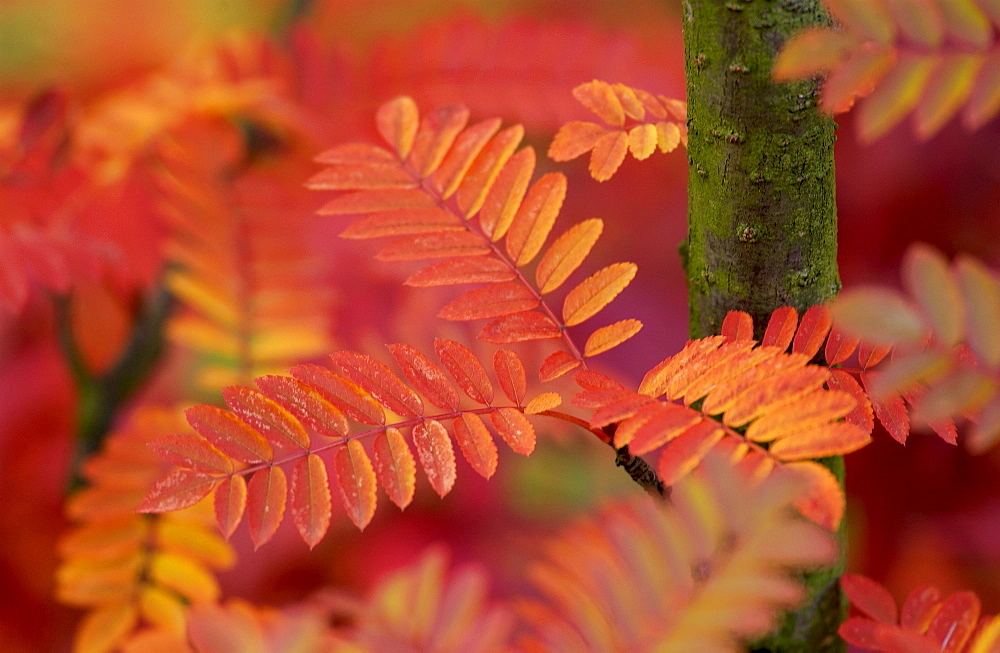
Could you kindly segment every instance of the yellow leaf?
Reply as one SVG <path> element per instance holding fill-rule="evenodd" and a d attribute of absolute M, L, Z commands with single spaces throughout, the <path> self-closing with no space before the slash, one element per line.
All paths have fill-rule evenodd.
<path fill-rule="evenodd" d="M 149 566 L 149 577 L 157 584 L 175 591 L 191 602 L 207 602 L 217 601 L 219 594 L 219 588 L 215 577 L 202 566 L 196 563 L 189 558 L 169 553 L 160 553 L 152 556 Z"/>
<path fill-rule="evenodd" d="M 823 27 L 815 27 L 803 30 L 795 34 L 785 45 L 776 59 L 772 74 L 776 81 L 787 81 L 809 77 L 831 68 L 848 54 L 850 48 L 856 44 L 856 39 L 843 32 Z"/>
<path fill-rule="evenodd" d="M 680 144 L 682 137 L 680 129 L 676 123 L 670 122 L 658 122 L 655 126 L 657 134 L 657 144 L 661 152 L 668 153 L 674 150 Z"/>
<path fill-rule="evenodd" d="M 599 328 L 588 337 L 584 349 L 584 356 L 588 357 L 597 355 L 615 347 L 637 334 L 643 325 L 638 319 L 627 319 Z"/>
<path fill-rule="evenodd" d="M 589 165 L 590 174 L 596 181 L 605 181 L 611 178 L 623 162 L 628 149 L 629 137 L 625 131 L 614 131 L 606 134 L 599 139 L 593 149 Z"/>
<path fill-rule="evenodd" d="M 545 252 L 539 262 L 535 274 L 536 282 L 542 294 L 551 292 L 559 287 L 579 266 L 590 252 L 603 230 L 603 222 L 596 217 L 574 225 L 557 239 Z"/>
<path fill-rule="evenodd" d="M 616 263 L 599 270 L 570 291 L 565 298 L 562 312 L 564 323 L 568 326 L 574 326 L 593 316 L 614 299 L 631 282 L 637 271 L 637 266 L 633 263 Z"/>
<path fill-rule="evenodd" d="M 985 60 L 983 56 L 975 54 L 952 54 L 944 57 L 931 76 L 915 114 L 915 130 L 920 139 L 928 139 L 940 129 L 959 109 L 972 93 L 975 80 Z"/>
<path fill-rule="evenodd" d="M 117 648 L 132 629 L 138 624 L 138 613 L 136 607 L 130 602 L 122 602 L 109 604 L 98 609 L 84 617 L 77 631 L 74 648 L 75 653 L 103 653 Z"/>
<path fill-rule="evenodd" d="M 524 409 L 524 413 L 531 415 L 538 414 L 556 407 L 562 403 L 562 397 L 558 393 L 552 392 L 547 392 L 539 395 L 530 400 Z"/>
<path fill-rule="evenodd" d="M 600 117 L 604 122 L 614 126 L 623 126 L 625 117 L 625 113 L 621 103 L 610 84 L 597 80 L 582 84 L 573 89 L 573 96 L 588 109 Z"/>
<path fill-rule="evenodd" d="M 655 151 L 658 142 L 656 125 L 650 124 L 641 124 L 634 127 L 628 132 L 628 144 L 629 150 L 637 160 L 643 160 L 647 158 Z"/>
<path fill-rule="evenodd" d="M 901 121 L 918 103 L 929 79 L 938 62 L 937 57 L 910 54 L 902 56 L 889 73 L 885 76 L 867 99 L 858 114 L 858 121 L 860 136 L 863 141 L 868 142 L 875 140 Z"/>

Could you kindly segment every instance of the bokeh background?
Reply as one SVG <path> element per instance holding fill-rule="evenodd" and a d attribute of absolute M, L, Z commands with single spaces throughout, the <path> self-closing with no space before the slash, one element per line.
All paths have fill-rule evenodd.
<path fill-rule="evenodd" d="M 421 108 L 463 101 L 476 117 L 524 123 L 528 141 L 543 152 L 562 121 L 586 117 L 569 90 L 592 78 L 622 82 L 673 97 L 684 95 L 680 5 L 670 0 L 382 0 L 162 0 L 0 0 L 0 230 L 67 229 L 81 243 L 111 244 L 114 269 L 73 281 L 71 327 L 88 365 L 99 371 L 117 357 L 139 308 L 170 258 L 171 224 L 159 214 L 159 187 L 143 158 L 157 129 L 217 129 L 191 120 L 151 115 L 132 133 L 113 122 L 94 125 L 108 105 L 165 76 L 198 77 L 202 63 L 228 48 L 233 79 L 269 81 L 245 106 L 232 98 L 199 96 L 205 113 L 252 112 L 268 128 L 253 150 L 271 156 L 245 165 L 245 187 L 267 182 L 281 187 L 283 201 L 268 214 L 279 223 L 291 212 L 306 231 L 323 291 L 316 308 L 329 345 L 377 352 L 384 342 L 409 342 L 426 350 L 435 334 L 470 339 L 460 328 L 434 319 L 442 296 L 401 286 L 411 268 L 372 262 L 372 246 L 339 240 L 337 220 L 310 216 L 327 198 L 301 186 L 316 167 L 309 160 L 324 148 L 349 139 L 375 137 L 371 119 L 378 104 L 402 92 L 414 96 Z M 525 582 L 521 572 L 545 534 L 613 496 L 639 491 L 612 463 L 607 448 L 570 432 L 543 430 L 538 451 L 527 460 L 504 451 L 497 476 L 485 482 L 462 463 L 454 492 L 443 501 L 419 485 L 416 502 L 402 515 L 383 502 L 371 526 L 360 535 L 336 507 L 331 535 L 310 552 L 287 522 L 261 551 L 253 552 L 244 526 L 233 536 L 240 563 L 221 577 L 224 594 L 275 605 L 301 599 L 324 584 L 362 592 L 389 571 L 411 562 L 431 543 L 446 542 L 454 559 L 486 565 L 497 599 L 513 595 Z M 58 336 L 51 295 L 36 283 L 20 307 L 0 311 L 0 635 L 5 650 L 67 650 L 80 612 L 57 604 L 53 594 L 58 538 L 70 528 L 63 507 L 79 400 Z M 977 591 L 988 614 L 1000 609 L 1000 456 L 975 456 L 918 433 L 903 448 L 878 427 L 874 444 L 848 458 L 849 567 L 887 584 L 898 599 L 924 582 Z M 841 275 L 846 286 L 867 283 L 897 284 L 901 254 L 914 240 L 932 243 L 950 256 L 963 251 L 1000 267 L 1000 123 L 970 134 L 954 123 L 928 142 L 917 143 L 906 124 L 870 146 L 857 142 L 849 113 L 839 120 L 837 159 Z M 637 338 L 599 359 L 599 365 L 633 381 L 687 340 L 686 291 L 676 249 L 685 234 L 687 160 L 677 152 L 640 163 L 629 159 L 613 179 L 600 185 L 587 177 L 585 159 L 558 166 L 570 179 L 563 223 L 599 215 L 608 225 L 590 266 L 623 259 L 638 262 L 641 272 L 627 292 L 608 309 L 610 317 L 638 317 L 647 325 Z M 172 341 L 161 363 L 119 419 L 147 402 L 219 401 L 198 379 L 199 353 Z M 35 163 L 13 157 L 21 119 L 33 109 L 51 107 L 37 138 L 47 148 Z M 539 170 L 557 169 L 542 157 Z"/>

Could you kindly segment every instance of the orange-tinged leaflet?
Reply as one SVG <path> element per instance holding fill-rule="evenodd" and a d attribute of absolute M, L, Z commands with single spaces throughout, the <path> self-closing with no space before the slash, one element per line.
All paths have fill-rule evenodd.
<path fill-rule="evenodd" d="M 312 548 L 321 540 L 329 528 L 332 505 L 326 465 L 317 454 L 308 454 L 300 459 L 293 468 L 290 486 L 290 508 L 293 520 L 303 540 Z"/>
<path fill-rule="evenodd" d="M 395 428 L 389 428 L 375 436 L 373 444 L 374 468 L 380 483 L 391 501 L 401 509 L 405 508 L 412 500 L 415 488 L 415 461 L 412 453 L 401 432 Z"/>
<path fill-rule="evenodd" d="M 366 451 L 360 441 L 352 440 L 344 446 L 337 448 L 334 454 L 334 464 L 337 476 L 337 482 L 344 507 L 349 517 L 358 529 L 363 530 L 371 520 L 375 512 L 377 483 L 374 469 Z"/>

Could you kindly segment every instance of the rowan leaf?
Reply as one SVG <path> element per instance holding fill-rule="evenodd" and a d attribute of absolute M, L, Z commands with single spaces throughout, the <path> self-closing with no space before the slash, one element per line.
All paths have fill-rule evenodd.
<path fill-rule="evenodd" d="M 469 127 L 459 134 L 454 144 L 449 150 L 432 179 L 432 186 L 439 190 L 443 199 L 447 199 L 453 195 L 463 181 L 473 162 L 488 142 L 498 132 L 501 122 L 499 118 L 493 118 Z"/>
<path fill-rule="evenodd" d="M 465 230 L 465 225 L 456 215 L 437 207 L 421 208 L 391 209 L 373 213 L 366 217 L 355 221 L 342 231 L 340 237 L 347 239 L 371 239 L 392 236 L 431 234 L 451 231 L 460 232 Z"/>
<path fill-rule="evenodd" d="M 337 481 L 343 504 L 351 521 L 362 531 L 369 524 L 374 514 L 376 506 L 376 492 L 377 482 L 372 463 L 362 444 L 356 440 L 351 440 L 344 446 L 337 448 L 334 454 L 334 463 L 337 474 Z"/>
<path fill-rule="evenodd" d="M 494 354 L 494 370 L 501 388 L 508 399 L 518 405 L 523 401 L 526 390 L 526 378 L 523 364 L 518 356 L 513 350 L 501 349 Z"/>
<path fill-rule="evenodd" d="M 858 336 L 869 344 L 891 345 L 917 343 L 923 338 L 924 326 L 915 310 L 895 291 L 879 288 L 869 287 L 849 290 L 842 293 L 831 307 L 832 314 L 837 324 L 846 331 Z"/>
<path fill-rule="evenodd" d="M 134 603 L 126 601 L 120 601 L 105 605 L 85 616 L 80 623 L 75 642 L 75 650 L 84 651 L 103 651 L 116 649 L 136 626 L 139 620 L 138 610 Z"/>
<path fill-rule="evenodd" d="M 293 377 L 315 390 L 350 418 L 362 424 L 381 425 L 385 423 L 385 415 L 382 406 L 358 385 L 333 373 L 329 370 L 317 365 L 303 364 L 292 367 L 290 372 Z"/>
<path fill-rule="evenodd" d="M 434 343 L 435 352 L 445 369 L 449 372 L 466 395 L 478 403 L 487 405 L 493 401 L 493 389 L 486 371 L 479 359 L 465 346 L 454 341 L 442 338 L 435 338 Z"/>
<path fill-rule="evenodd" d="M 892 345 L 876 345 L 862 340 L 859 345 L 858 352 L 859 363 L 862 369 L 866 370 L 877 365 L 892 351 Z"/>
<path fill-rule="evenodd" d="M 443 319 L 457 321 L 467 321 L 494 318 L 532 310 L 539 306 L 539 300 L 532 290 L 517 282 L 504 282 L 473 289 L 445 305 L 437 315 Z"/>
<path fill-rule="evenodd" d="M 222 389 L 223 398 L 233 413 L 257 432 L 261 434 L 274 445 L 286 449 L 308 449 L 310 445 L 309 437 L 302 425 L 286 410 L 260 392 L 241 386 L 230 386 Z"/>
<path fill-rule="evenodd" d="M 230 474 L 233 470 L 232 459 L 221 452 L 203 438 L 187 434 L 177 434 L 156 439 L 149 444 L 150 448 L 167 461 L 177 466 L 190 469 L 194 471 L 217 476 Z"/>
<path fill-rule="evenodd" d="M 536 436 L 534 428 L 529 420 L 519 410 L 508 407 L 501 407 L 490 414 L 490 420 L 499 435 L 514 452 L 527 456 L 531 454 L 534 450 L 536 442 Z"/>
<path fill-rule="evenodd" d="M 145 495 L 137 510 L 141 512 L 173 512 L 196 504 L 208 495 L 222 479 L 198 471 L 187 469 L 176 469 L 155 482 Z"/>
<path fill-rule="evenodd" d="M 781 350 L 787 350 L 793 339 L 797 329 L 798 317 L 796 309 L 790 306 L 783 306 L 774 310 L 771 315 L 761 343 L 762 347 L 775 347 Z"/>
<path fill-rule="evenodd" d="M 895 35 L 895 24 L 892 18 L 881 3 L 876 3 L 865 0 L 825 0 L 826 4 L 834 17 L 849 30 L 857 33 L 868 39 L 884 43 L 890 43 Z"/>
<path fill-rule="evenodd" d="M 637 266 L 632 263 L 616 263 L 603 268 L 586 279 L 568 293 L 564 301 L 562 314 L 565 326 L 574 326 L 590 318 L 606 306 L 629 284 L 636 274 Z"/>
<path fill-rule="evenodd" d="M 602 233 L 604 222 L 596 217 L 576 224 L 555 240 L 542 256 L 536 269 L 535 278 L 541 294 L 546 294 L 558 288 L 583 262 Z"/>
<path fill-rule="evenodd" d="M 379 433 L 375 438 L 373 444 L 374 466 L 378 479 L 391 501 L 402 510 L 411 502 L 414 495 L 416 464 L 409 446 L 398 429 L 390 427 Z"/>
<path fill-rule="evenodd" d="M 641 424 L 630 433 L 631 437 L 627 443 L 616 435 L 615 442 L 616 446 L 629 445 L 629 451 L 635 455 L 641 455 L 649 452 L 678 437 L 697 425 L 704 419 L 701 414 L 685 406 L 669 403 L 664 404 L 656 404 L 654 410 L 648 411 L 647 415 L 638 414 L 629 420 L 641 420 Z"/>
<path fill-rule="evenodd" d="M 721 329 L 721 334 L 734 341 L 739 340 L 753 340 L 753 321 L 751 316 L 747 313 L 743 311 L 728 311 L 724 319 Z"/>
<path fill-rule="evenodd" d="M 511 281 L 517 278 L 516 270 L 503 261 L 490 257 L 459 257 L 431 263 L 408 277 L 404 283 L 409 286 L 422 287 L 427 287 L 476 283 L 497 283 Z"/>
<path fill-rule="evenodd" d="M 270 446 L 264 437 L 233 415 L 218 407 L 201 404 L 185 409 L 185 415 L 188 422 L 195 430 L 223 453 L 233 458 L 250 464 L 272 460 L 273 456 Z"/>
<path fill-rule="evenodd" d="M 328 437 L 337 438 L 346 437 L 349 431 L 349 425 L 343 412 L 316 390 L 301 381 L 291 377 L 276 375 L 267 375 L 253 379 L 263 394 L 283 407 L 304 425 L 315 432 Z"/>
<path fill-rule="evenodd" d="M 433 404 L 438 407 L 447 410 L 458 410 L 460 398 L 456 389 L 451 383 L 443 370 L 422 353 L 413 347 L 403 344 L 386 345 L 402 371 L 411 384 Z"/>
<path fill-rule="evenodd" d="M 656 125 L 651 124 L 643 124 L 635 126 L 628 131 L 628 149 L 637 160 L 644 160 L 654 153 L 657 147 L 658 141 Z"/>
<path fill-rule="evenodd" d="M 555 392 L 546 392 L 533 397 L 527 404 L 524 409 L 524 415 L 530 415 L 539 414 L 557 407 L 562 403 L 562 396 Z"/>
<path fill-rule="evenodd" d="M 824 350 L 824 358 L 828 366 L 838 365 L 848 359 L 857 349 L 860 343 L 860 338 L 846 333 L 839 328 L 835 327 L 830 330 Z"/>
<path fill-rule="evenodd" d="M 559 350 L 546 357 L 539 369 L 539 377 L 541 381 L 546 382 L 557 378 L 578 367 L 582 364 L 580 360 L 564 350 Z"/>
<path fill-rule="evenodd" d="M 948 2 L 940 3 L 946 30 L 951 36 L 975 48 L 982 49 L 989 47 L 993 37 L 989 18 L 973 0 L 952 0 Z"/>
<path fill-rule="evenodd" d="M 610 131 L 605 127 L 592 122 L 578 121 L 571 121 L 562 125 L 557 132 L 548 150 L 548 156 L 555 161 L 564 162 L 574 159 L 592 150 L 600 138 Z"/>
<path fill-rule="evenodd" d="M 598 80 L 594 80 L 575 87 L 572 92 L 575 98 L 588 109 L 597 115 L 609 125 L 620 126 L 624 124 L 625 114 L 621 103 L 610 84 Z"/>
<path fill-rule="evenodd" d="M 530 183 L 535 167 L 535 151 L 531 148 L 524 148 L 512 156 L 502 168 L 495 181 L 487 192 L 479 213 L 480 226 L 484 234 L 496 242 L 506 234 L 521 204 Z"/>
<path fill-rule="evenodd" d="M 832 368 L 830 377 L 827 382 L 828 386 L 834 390 L 839 390 L 851 395 L 856 401 L 855 408 L 845 415 L 845 421 L 856 425 L 870 434 L 874 428 L 874 416 L 872 403 L 867 394 L 855 378 L 845 371 Z"/>
<path fill-rule="evenodd" d="M 524 135 L 524 128 L 520 125 L 514 125 L 503 130 L 492 139 L 475 160 L 458 188 L 457 203 L 460 210 L 468 217 L 475 215 L 483 207 L 488 195 L 498 180 L 501 172 L 513 156 Z M 533 170 L 534 151 L 529 148 L 523 150 L 531 153 Z"/>
<path fill-rule="evenodd" d="M 884 134 L 917 106 L 932 72 L 935 64 L 934 59 L 914 54 L 910 55 L 904 54 L 879 83 L 861 108 L 857 119 L 860 137 L 863 142 L 870 142 Z"/>
<path fill-rule="evenodd" d="M 549 317 L 537 311 L 527 311 L 498 317 L 485 324 L 478 336 L 480 340 L 494 344 L 510 344 L 520 342 L 558 338 L 562 336 L 562 331 L 556 323 Z"/>
<path fill-rule="evenodd" d="M 750 424 L 746 431 L 746 438 L 756 442 L 766 442 L 793 435 L 798 432 L 845 417 L 857 406 L 857 401 L 850 393 L 818 389 L 794 399 L 794 409 L 768 411 Z"/>
<path fill-rule="evenodd" d="M 773 443 L 768 451 L 774 457 L 783 461 L 790 461 L 819 458 L 827 456 L 848 454 L 866 445 L 871 441 L 870 435 L 855 425 L 844 422 L 839 422 L 812 429 L 806 433 L 784 438 Z"/>
<path fill-rule="evenodd" d="M 937 587 L 926 585 L 912 589 L 904 601 L 900 613 L 900 625 L 921 632 L 925 631 L 930 624 L 931 620 L 940 607 L 940 591 Z"/>
<path fill-rule="evenodd" d="M 805 29 L 794 34 L 781 50 L 776 58 L 772 74 L 775 81 L 782 82 L 809 77 L 832 68 L 848 55 L 850 48 L 857 43 L 850 35 L 824 27 L 815 27 Z"/>
<path fill-rule="evenodd" d="M 926 633 L 930 638 L 940 645 L 940 650 L 950 653 L 961 651 L 975 630 L 979 619 L 981 608 L 979 599 L 972 591 L 955 592 L 946 598 L 931 620 Z"/>
<path fill-rule="evenodd" d="M 333 365 L 342 375 L 362 388 L 381 404 L 396 414 L 409 417 L 415 417 L 423 414 L 423 403 L 417 394 L 386 366 L 368 355 L 349 351 L 340 351 L 330 355 Z"/>
<path fill-rule="evenodd" d="M 564 201 L 566 193 L 566 177 L 560 173 L 547 173 L 537 180 L 531 187 L 514 216 L 506 236 L 506 252 L 519 268 L 532 261 L 541 249 L 552 228 Z"/>
<path fill-rule="evenodd" d="M 359 190 L 343 194 L 335 198 L 315 212 L 320 215 L 339 215 L 366 214 L 392 210 L 422 209 L 433 208 L 437 206 L 432 196 L 421 189 L 415 188 L 399 189 Z"/>
<path fill-rule="evenodd" d="M 876 621 L 888 624 L 895 624 L 897 619 L 897 607 L 895 601 L 887 589 L 882 585 L 866 577 L 856 574 L 846 573 L 841 576 L 840 583 L 851 604 Z"/>
<path fill-rule="evenodd" d="M 400 96 L 379 106 L 376 116 L 376 127 L 383 139 L 404 159 L 408 157 L 412 148 L 419 124 L 419 118 L 417 106 L 412 98 L 405 96 Z"/>
<path fill-rule="evenodd" d="M 606 134 L 599 139 L 592 150 L 589 166 L 589 172 L 596 181 L 605 181 L 611 178 L 622 164 L 628 151 L 630 138 L 625 131 L 613 131 Z"/>
<path fill-rule="evenodd" d="M 414 138 L 412 149 L 408 158 L 409 163 L 418 171 L 421 179 L 427 178 L 436 171 L 458 135 L 465 127 L 470 114 L 466 107 L 458 105 L 450 105 L 436 108 L 424 116 Z"/>
<path fill-rule="evenodd" d="M 639 392 L 655 398 L 665 394 L 670 383 L 675 373 L 686 365 L 688 361 L 699 358 L 723 345 L 727 340 L 722 336 L 710 336 L 710 337 L 689 341 L 681 351 L 658 364 L 646 373 L 639 386 Z"/>
<path fill-rule="evenodd" d="M 902 272 L 903 282 L 910 295 L 915 298 L 924 318 L 943 345 L 954 346 L 963 337 L 965 330 L 965 313 L 962 292 L 957 280 L 950 270 L 947 262 L 939 252 L 929 246 L 922 244 L 917 244 L 910 247 L 907 251 L 902 264 Z"/>
<path fill-rule="evenodd" d="M 473 413 L 465 413 L 454 420 L 453 426 L 454 433 L 460 449 L 465 458 L 477 473 L 488 479 L 495 473 L 498 461 L 498 453 L 497 448 L 483 420 L 477 415 Z"/>
<path fill-rule="evenodd" d="M 865 43 L 854 51 L 846 61 L 831 72 L 822 90 L 819 107 L 828 113 L 834 114 L 849 110 L 853 105 L 856 97 L 869 95 L 876 85 L 891 68 L 894 62 L 893 52 L 888 48 L 872 43 Z"/>
<path fill-rule="evenodd" d="M 929 77 L 923 96 L 914 113 L 914 129 L 919 139 L 926 140 L 936 133 L 955 115 L 971 94 L 977 77 L 985 61 L 982 55 L 961 53 L 944 56 Z"/>
<path fill-rule="evenodd" d="M 909 40 L 929 48 L 940 48 L 944 35 L 943 17 L 937 2 L 930 2 L 926 0 L 887 0 L 885 5 L 905 37 Z"/>
<path fill-rule="evenodd" d="M 792 352 L 802 353 L 811 359 L 819 350 L 823 344 L 832 326 L 832 317 L 828 307 L 821 305 L 815 305 L 806 310 L 802 317 L 792 344 Z"/>
<path fill-rule="evenodd" d="M 214 510 L 219 529 L 227 540 L 229 539 L 242 519 L 247 499 L 247 486 L 242 476 L 238 475 L 232 475 L 223 480 L 216 488 L 213 495 Z"/>
<path fill-rule="evenodd" d="M 997 337 L 996 325 L 1000 323 L 1000 285 L 988 270 L 977 261 L 969 257 L 960 256 L 956 262 L 956 275 L 961 292 L 966 315 L 967 331 L 966 339 L 970 348 L 981 361 L 990 367 L 994 367 L 1000 364 L 1000 337 Z"/>
<path fill-rule="evenodd" d="M 248 485 L 246 509 L 251 537 L 255 550 L 271 539 L 282 521 L 284 515 L 288 491 L 287 479 L 284 472 L 280 467 L 270 466 L 253 474 Z"/>
<path fill-rule="evenodd" d="M 391 163 L 345 164 L 332 164 L 310 177 L 305 187 L 315 190 L 375 190 L 412 189 L 418 187 L 418 182 L 395 162 Z"/>
<path fill-rule="evenodd" d="M 447 431 L 441 423 L 432 419 L 419 423 L 413 427 L 412 436 L 420 463 L 433 489 L 442 497 L 452 490 L 456 476 L 456 466 L 453 447 Z"/>
<path fill-rule="evenodd" d="M 705 457 L 724 436 L 724 431 L 718 424 L 710 420 L 704 420 L 673 439 L 665 446 L 657 464 L 657 470 L 661 481 L 667 486 L 671 486 L 690 473 L 695 467 L 699 466 Z"/>
<path fill-rule="evenodd" d="M 986 55 L 984 63 L 976 80 L 963 116 L 963 122 L 970 129 L 978 129 L 1000 112 L 1000 52 L 995 52 Z"/>
<path fill-rule="evenodd" d="M 302 538 L 309 547 L 313 548 L 323 537 L 329 528 L 332 506 L 326 466 L 318 455 L 311 453 L 300 459 L 293 468 L 290 489 L 291 511 L 294 522 Z"/>
<path fill-rule="evenodd" d="M 625 319 L 595 330 L 588 338 L 584 347 L 584 356 L 588 357 L 597 355 L 618 346 L 638 333 L 643 325 L 638 319 Z"/>
<path fill-rule="evenodd" d="M 404 237 L 385 247 L 376 254 L 376 259 L 384 261 L 407 261 L 482 256 L 491 253 L 489 246 L 483 242 L 481 237 L 468 231 L 445 231 Z"/>
<path fill-rule="evenodd" d="M 783 468 L 798 474 L 806 479 L 806 488 L 794 501 L 795 508 L 807 519 L 831 531 L 836 531 L 840 524 L 845 510 L 845 497 L 839 481 L 829 469 L 813 460 L 788 463 Z"/>

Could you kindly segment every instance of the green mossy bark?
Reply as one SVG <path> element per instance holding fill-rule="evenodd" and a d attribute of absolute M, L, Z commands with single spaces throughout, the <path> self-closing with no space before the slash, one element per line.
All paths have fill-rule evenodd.
<path fill-rule="evenodd" d="M 701 337 L 717 333 L 728 310 L 744 310 L 752 316 L 759 339 L 774 308 L 788 304 L 800 310 L 832 299 L 841 286 L 836 263 L 836 216 L 833 150 L 835 123 L 816 111 L 817 85 L 814 81 L 774 84 L 770 77 L 774 57 L 791 34 L 806 26 L 825 23 L 829 20 L 818 0 L 683 0 L 689 136 L 689 232 L 681 250 L 689 286 L 691 337 Z M 846 650 L 836 631 L 847 612 L 837 581 L 843 570 L 843 556 L 834 566 L 803 575 L 809 598 L 797 611 L 787 614 L 776 633 L 751 645 L 752 650 L 821 653 Z M 844 459 L 837 457 L 823 460 L 843 483 Z"/>

